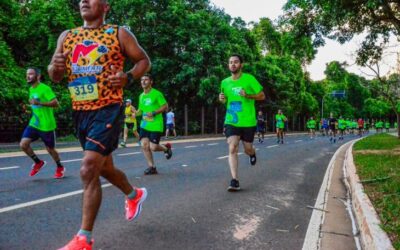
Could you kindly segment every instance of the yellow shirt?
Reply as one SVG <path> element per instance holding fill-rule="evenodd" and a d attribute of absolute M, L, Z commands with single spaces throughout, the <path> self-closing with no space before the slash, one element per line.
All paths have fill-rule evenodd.
<path fill-rule="evenodd" d="M 124 111 L 125 117 L 125 123 L 136 123 L 136 117 L 132 115 L 134 114 L 132 107 L 133 106 L 128 106 L 126 107 L 125 108 L 125 113 Z"/>

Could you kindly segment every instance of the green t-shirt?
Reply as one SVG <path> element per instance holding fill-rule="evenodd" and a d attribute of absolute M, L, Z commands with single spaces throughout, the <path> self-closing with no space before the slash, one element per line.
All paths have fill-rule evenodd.
<path fill-rule="evenodd" d="M 338 122 L 338 127 L 341 131 L 342 130 L 346 129 L 347 123 L 344 119 L 339 119 Z"/>
<path fill-rule="evenodd" d="M 227 101 L 226 104 L 227 110 L 225 118 L 225 124 L 231 125 L 237 127 L 255 127 L 257 122 L 256 118 L 255 101 L 256 100 L 247 98 L 240 96 L 240 92 L 242 89 L 247 93 L 245 94 L 254 95 L 259 93 L 264 89 L 261 85 L 255 78 L 255 77 L 249 74 L 243 73 L 239 79 L 233 81 L 232 77 L 228 77 L 221 82 L 221 92 L 224 93 L 225 97 Z"/>
<path fill-rule="evenodd" d="M 309 120 L 307 123 L 307 127 L 310 129 L 315 129 L 316 127 L 316 121 L 314 120 Z"/>
<path fill-rule="evenodd" d="M 33 127 L 41 131 L 47 132 L 56 130 L 56 123 L 54 115 L 54 108 L 50 107 L 47 107 L 39 105 L 31 105 L 32 111 L 32 116 L 29 123 L 29 126 Z M 56 98 L 55 94 L 50 87 L 43 83 L 39 83 L 35 88 L 31 86 L 29 90 L 29 100 L 34 99 L 42 103 L 49 102 Z"/>
<path fill-rule="evenodd" d="M 139 103 L 138 107 L 142 112 L 142 119 L 140 127 L 148 131 L 155 132 L 163 132 L 163 124 L 164 119 L 162 114 L 158 114 L 150 118 L 145 114 L 149 112 L 154 112 L 167 103 L 162 93 L 156 89 L 152 88 L 148 94 L 142 93 L 139 97 Z"/>
<path fill-rule="evenodd" d="M 281 114 L 280 116 L 280 114 L 276 114 L 275 118 L 276 120 L 276 127 L 280 129 L 283 129 L 284 128 L 286 119 L 287 119 L 285 115 Z"/>
<path fill-rule="evenodd" d="M 390 123 L 389 122 L 385 122 L 385 128 L 388 129 L 390 128 Z"/>

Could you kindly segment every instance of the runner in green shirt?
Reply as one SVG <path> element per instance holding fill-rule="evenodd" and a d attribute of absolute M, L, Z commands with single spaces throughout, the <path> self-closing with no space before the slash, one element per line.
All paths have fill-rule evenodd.
<path fill-rule="evenodd" d="M 229 59 L 229 69 L 232 75 L 221 82 L 221 90 L 219 96 L 219 101 L 225 104 L 227 109 L 225 119 L 225 134 L 229 148 L 229 162 L 232 178 L 227 191 L 238 191 L 240 188 L 238 177 L 238 153 L 240 140 L 242 140 L 245 153 L 250 156 L 249 160 L 251 165 L 256 165 L 256 153 L 253 144 L 257 121 L 256 117 L 255 100 L 264 100 L 265 96 L 261 84 L 256 80 L 254 76 L 242 72 L 243 60 L 241 56 L 234 54 Z"/>
<path fill-rule="evenodd" d="M 40 138 L 44 143 L 48 152 L 56 163 L 57 167 L 54 177 L 58 179 L 64 177 L 65 168 L 62 166 L 59 155 L 55 148 L 55 134 L 56 124 L 53 111 L 58 106 L 58 102 L 54 93 L 50 87 L 44 84 L 39 82 L 40 72 L 37 68 L 28 68 L 26 76 L 27 81 L 31 86 L 29 89 L 29 100 L 32 110 L 32 116 L 28 125 L 24 130 L 20 144 L 21 149 L 34 161 L 30 174 L 30 176 L 36 175 L 46 164 L 46 162 L 38 158 L 38 157 L 30 146 L 32 142 Z"/>
<path fill-rule="evenodd" d="M 140 141 L 144 155 L 147 161 L 148 167 L 144 172 L 147 175 L 158 174 L 157 170 L 155 166 L 152 152 L 156 152 L 159 151 L 164 152 L 166 159 L 170 159 L 172 156 L 172 145 L 168 143 L 161 145 L 159 143 L 164 130 L 164 121 L 162 113 L 166 112 L 168 108 L 168 105 L 162 93 L 152 87 L 153 83 L 153 79 L 150 74 L 146 74 L 141 79 L 141 85 L 144 91 L 139 97 L 139 102 L 137 114 L 142 116 L 140 127 Z"/>
<path fill-rule="evenodd" d="M 391 122 L 387 121 L 385 123 L 385 127 L 387 134 L 389 132 L 390 128 L 390 123 Z"/>
<path fill-rule="evenodd" d="M 347 127 L 347 123 L 343 118 L 341 115 L 338 121 L 338 126 L 340 134 L 339 135 L 339 140 L 343 140 L 344 138 L 345 131 Z"/>
<path fill-rule="evenodd" d="M 313 117 L 309 117 L 311 118 L 307 121 L 307 127 L 309 130 L 309 134 L 311 139 L 313 139 L 315 136 L 315 131 L 317 124 L 315 120 L 314 121 Z"/>
<path fill-rule="evenodd" d="M 278 145 L 279 143 L 283 144 L 284 143 L 283 139 L 284 133 L 285 122 L 287 122 L 287 118 L 286 117 L 282 112 L 283 111 L 279 109 L 278 112 L 279 113 L 275 115 L 276 124 L 277 140 Z"/>

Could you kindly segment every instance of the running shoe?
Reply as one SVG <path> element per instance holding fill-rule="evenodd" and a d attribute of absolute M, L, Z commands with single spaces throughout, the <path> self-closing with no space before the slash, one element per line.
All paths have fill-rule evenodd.
<path fill-rule="evenodd" d="M 126 146 L 126 142 L 122 141 L 120 144 L 120 146 L 125 148 Z"/>
<path fill-rule="evenodd" d="M 148 167 L 144 172 L 145 175 L 153 175 L 158 174 L 156 167 Z"/>
<path fill-rule="evenodd" d="M 68 244 L 57 250 L 92 250 L 92 247 L 94 242 L 92 239 L 90 243 L 87 242 L 86 236 L 81 236 L 76 235 Z"/>
<path fill-rule="evenodd" d="M 64 177 L 65 171 L 65 167 L 61 166 L 63 167 L 58 167 L 57 166 L 56 171 L 54 175 L 55 180 L 56 179 L 60 179 Z"/>
<path fill-rule="evenodd" d="M 40 160 L 40 162 L 38 163 L 34 163 L 32 166 L 31 173 L 30 171 L 30 176 L 34 176 L 35 175 L 40 171 L 42 167 L 46 165 L 47 163 L 46 161 Z"/>
<path fill-rule="evenodd" d="M 227 190 L 231 192 L 237 191 L 241 190 L 240 189 L 239 181 L 235 179 L 232 179 L 229 186 Z"/>
<path fill-rule="evenodd" d="M 167 143 L 163 145 L 168 149 L 165 151 L 164 150 L 164 154 L 167 160 L 171 158 L 172 156 L 172 145 L 170 143 Z"/>
<path fill-rule="evenodd" d="M 279 138 L 277 141 L 277 144 L 281 143 L 280 142 Z"/>
<path fill-rule="evenodd" d="M 252 166 L 254 166 L 255 165 L 257 160 L 256 155 L 257 154 L 253 154 L 255 155 L 249 156 L 249 161 Z"/>
<path fill-rule="evenodd" d="M 126 218 L 126 219 L 130 221 L 137 218 L 140 214 L 142 209 L 142 204 L 145 200 L 147 197 L 147 192 L 146 188 L 137 188 L 136 191 L 137 193 L 135 198 L 134 199 L 130 199 L 126 198 L 125 202 Z"/>

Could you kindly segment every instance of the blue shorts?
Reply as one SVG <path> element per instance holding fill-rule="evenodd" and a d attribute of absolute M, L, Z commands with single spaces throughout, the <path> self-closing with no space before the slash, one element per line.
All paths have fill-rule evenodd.
<path fill-rule="evenodd" d="M 55 131 L 49 131 L 47 132 L 41 131 L 33 127 L 29 126 L 27 126 L 24 131 L 22 137 L 23 138 L 28 138 L 32 140 L 32 141 L 36 141 L 37 139 L 41 138 L 45 145 L 49 148 L 54 148 L 55 146 Z"/>
<path fill-rule="evenodd" d="M 79 140 L 83 150 L 95 151 L 105 156 L 111 154 L 114 150 L 118 148 L 118 141 L 123 123 L 123 106 L 119 104 L 113 104 L 104 107 L 98 110 L 80 111 L 73 111 L 73 118 L 76 135 Z"/>
<path fill-rule="evenodd" d="M 266 129 L 266 126 L 264 125 L 257 125 L 256 132 L 261 133 L 265 133 Z"/>
<path fill-rule="evenodd" d="M 166 128 L 169 130 L 173 130 L 174 128 L 174 124 L 166 124 Z"/>

